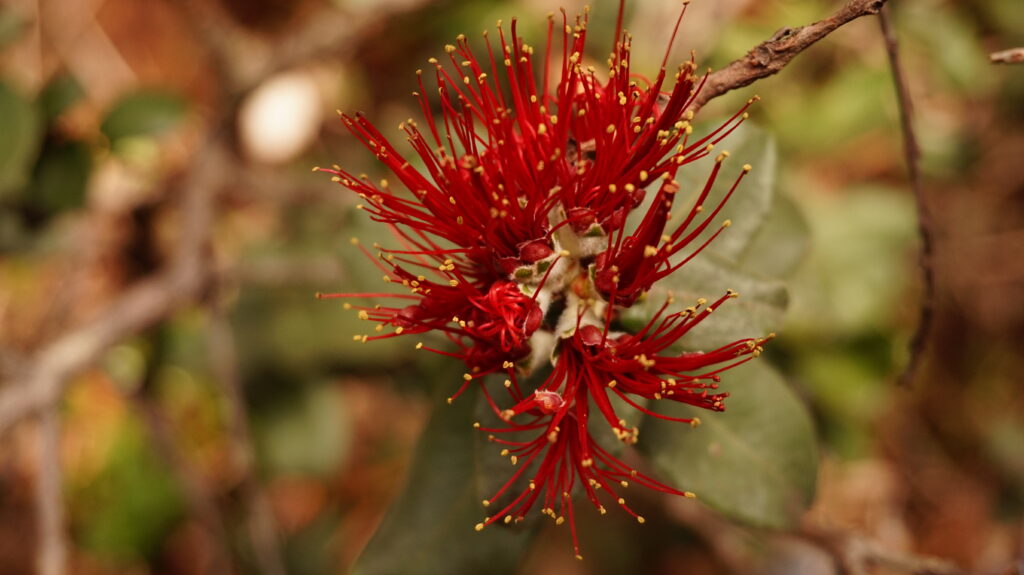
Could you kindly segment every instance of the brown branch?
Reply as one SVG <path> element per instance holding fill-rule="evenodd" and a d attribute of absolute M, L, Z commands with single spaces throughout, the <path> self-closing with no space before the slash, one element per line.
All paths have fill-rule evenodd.
<path fill-rule="evenodd" d="M 59 400 L 73 375 L 88 367 L 105 351 L 128 336 L 142 331 L 195 299 L 212 274 L 204 254 L 212 210 L 212 195 L 222 176 L 223 165 L 222 146 L 219 137 L 197 153 L 196 166 L 182 184 L 184 222 L 181 255 L 169 268 L 130 288 L 93 320 L 64 334 L 37 352 L 27 363 L 17 382 L 0 388 L 0 436 L 21 419 L 34 414 Z"/>
<path fill-rule="evenodd" d="M 1024 47 L 1019 47 L 991 53 L 989 56 L 991 63 L 1008 64 L 1015 64 L 1024 63 Z"/>
<path fill-rule="evenodd" d="M 234 162 L 226 161 L 229 127 L 242 95 L 276 72 L 328 55 L 344 54 L 344 46 L 400 11 L 410 11 L 420 6 L 423 0 L 418 0 L 391 11 L 375 11 L 356 21 L 333 9 L 310 19 L 304 29 L 282 44 L 256 74 L 229 78 L 231 98 L 223 103 L 228 107 L 213 122 L 213 132 L 204 148 L 196 152 L 185 171 L 185 180 L 180 187 L 184 225 L 178 258 L 172 265 L 131 287 L 90 322 L 66 332 L 28 358 L 19 374 L 0 388 L 0 436 L 21 419 L 35 414 L 60 399 L 71 377 L 91 365 L 105 351 L 128 336 L 139 333 L 184 306 L 197 300 L 215 274 L 206 250 L 213 218 L 213 198 L 230 169 L 241 170 Z M 245 48 L 229 42 L 211 42 L 212 57 L 231 63 L 234 58 L 249 59 L 248 55 L 239 51 Z"/>
<path fill-rule="evenodd" d="M 255 473 L 254 464 L 255 458 L 252 437 L 240 378 L 237 369 L 238 363 L 234 335 L 219 301 L 215 299 L 210 308 L 209 345 L 214 374 L 227 401 L 229 431 L 236 469 L 242 479 L 240 486 L 248 517 L 248 526 L 253 549 L 260 569 L 265 575 L 285 575 L 286 569 L 279 540 L 280 536 L 267 493 Z"/>
<path fill-rule="evenodd" d="M 834 557 L 842 575 L 870 575 L 875 567 L 882 567 L 888 572 L 896 572 L 911 575 L 968 575 L 969 572 L 944 559 L 895 550 L 866 537 L 841 531 L 834 531 L 811 527 L 804 527 L 799 534 L 805 539 L 825 550 Z"/>
<path fill-rule="evenodd" d="M 150 435 L 156 452 L 169 468 L 183 492 L 184 498 L 192 516 L 198 520 L 211 539 L 209 543 L 210 559 L 204 572 L 214 575 L 233 572 L 229 542 L 223 519 L 215 500 L 200 472 L 187 460 L 175 440 L 173 431 L 168 424 L 159 407 L 149 395 L 149 391 L 145 388 L 130 398 L 141 415 Z"/>
<path fill-rule="evenodd" d="M 845 24 L 863 16 L 877 14 L 887 0 L 850 0 L 827 19 L 796 28 L 782 28 L 769 39 L 753 48 L 742 58 L 736 60 L 725 67 L 710 74 L 703 88 L 695 99 L 692 109 L 697 110 L 711 100 L 733 90 L 747 86 L 760 79 L 776 74 L 801 52 Z"/>
<path fill-rule="evenodd" d="M 65 534 L 63 482 L 62 466 L 60 456 L 60 443 L 61 427 L 60 414 L 55 406 L 50 406 L 39 420 L 39 456 L 37 478 L 35 484 L 36 506 L 39 525 L 38 529 L 37 566 L 39 575 L 64 575 L 67 571 L 67 540 Z"/>
<path fill-rule="evenodd" d="M 917 328 L 909 345 L 910 359 L 899 379 L 900 384 L 906 386 L 912 382 L 918 370 L 933 323 L 935 290 L 933 255 L 934 234 L 932 216 L 926 200 L 922 176 L 920 170 L 920 150 L 913 126 L 913 107 L 910 93 L 899 58 L 898 43 L 891 21 L 888 8 L 883 8 L 879 14 L 879 21 L 886 47 L 898 103 L 905 161 L 918 214 L 918 233 L 921 243 L 919 262 L 922 274 L 923 288 Z"/>
<path fill-rule="evenodd" d="M 754 565 L 763 564 L 766 550 L 770 550 L 773 543 L 788 537 L 795 537 L 828 554 L 841 575 L 870 575 L 875 567 L 883 567 L 889 572 L 911 575 L 968 575 L 968 572 L 941 558 L 916 554 L 892 549 L 867 536 L 838 530 L 827 529 L 808 523 L 788 534 L 743 527 L 732 522 L 705 506 L 693 501 L 669 499 L 668 511 L 671 518 L 685 525 L 704 540 L 709 550 L 734 573 L 748 573 Z"/>

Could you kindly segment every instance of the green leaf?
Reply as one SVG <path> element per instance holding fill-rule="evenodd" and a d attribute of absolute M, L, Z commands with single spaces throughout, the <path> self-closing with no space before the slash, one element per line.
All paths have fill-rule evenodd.
<path fill-rule="evenodd" d="M 634 331 L 647 324 L 652 316 L 661 306 L 670 291 L 676 301 L 667 311 L 678 311 L 695 303 L 698 298 L 705 298 L 710 303 L 731 289 L 739 293 L 739 297 L 726 301 L 685 336 L 679 343 L 682 348 L 694 350 L 710 350 L 740 339 L 764 336 L 780 327 L 788 302 L 788 292 L 781 281 L 746 272 L 734 263 L 711 254 L 702 254 L 675 273 L 659 281 L 649 292 L 647 298 L 623 312 L 621 321 L 629 331 Z"/>
<path fill-rule="evenodd" d="M 116 103 L 108 113 L 101 126 L 103 132 L 116 147 L 118 141 L 128 138 L 160 135 L 172 129 L 184 116 L 188 106 L 181 97 L 166 92 L 151 90 L 143 90 L 126 96 Z"/>
<path fill-rule="evenodd" d="M 302 388 L 296 397 L 261 417 L 254 428 L 258 442 L 261 458 L 274 473 L 299 474 L 327 477 L 334 473 L 346 456 L 351 440 L 351 432 L 343 405 L 344 401 L 340 390 L 330 385 L 315 385 Z"/>
<path fill-rule="evenodd" d="M 908 283 L 907 263 L 916 239 L 914 200 L 907 194 L 893 189 L 856 188 L 843 195 L 825 196 L 818 194 L 801 196 L 801 207 L 807 211 L 813 234 L 814 251 L 790 283 L 794 304 L 787 318 L 786 330 L 789 335 L 800 334 L 814 339 L 825 335 L 835 337 L 890 328 L 899 316 Z"/>
<path fill-rule="evenodd" d="M 744 270 L 771 277 L 788 278 L 795 272 L 804 259 L 810 247 L 810 230 L 806 218 L 793 200 L 786 194 L 776 193 L 770 209 L 763 223 L 744 250 L 738 254 L 737 262 Z"/>
<path fill-rule="evenodd" d="M 700 500 L 730 517 L 753 525 L 780 528 L 794 527 L 812 501 L 815 491 L 818 458 L 813 424 L 806 409 L 777 372 L 759 359 L 723 373 L 723 388 L 731 392 L 725 413 L 713 413 L 682 404 L 660 406 L 659 412 L 675 417 L 700 417 L 703 424 L 694 429 L 651 417 L 645 419 L 638 447 L 650 457 L 654 464 L 676 487 L 694 492 Z"/>
<path fill-rule="evenodd" d="M 666 229 L 672 229 L 686 218 L 715 164 L 715 159 L 722 150 L 729 150 L 730 156 L 724 162 L 708 197 L 703 203 L 707 215 L 723 199 L 740 174 L 744 164 L 750 164 L 753 168 L 723 207 L 713 224 L 691 244 L 697 246 L 719 229 L 720 222 L 731 219 L 731 226 L 719 235 L 709 247 L 709 251 L 731 259 L 737 258 L 748 246 L 768 215 L 772 205 L 777 153 L 774 139 L 765 131 L 746 121 L 705 158 L 681 168 L 677 177 L 683 194 L 677 198 L 673 217 Z"/>
<path fill-rule="evenodd" d="M 52 79 L 44 88 L 39 97 L 39 102 L 47 122 L 51 122 L 85 95 L 82 87 L 71 74 L 60 74 Z"/>
<path fill-rule="evenodd" d="M 49 213 L 53 213 L 81 208 L 85 202 L 88 179 L 92 169 L 92 159 L 89 147 L 80 141 L 47 143 L 37 163 L 28 201 Z"/>
<path fill-rule="evenodd" d="M 28 27 L 28 23 L 24 17 L 19 14 L 11 7 L 0 8 L 0 48 L 4 48 L 9 44 L 17 40 Z"/>
<path fill-rule="evenodd" d="M 522 553 L 532 533 L 521 526 L 510 528 L 496 524 L 478 532 L 473 527 L 484 518 L 484 510 L 477 496 L 476 481 L 482 469 L 475 447 L 480 432 L 473 429 L 475 401 L 464 395 L 449 406 L 439 401 L 417 447 L 404 489 L 392 504 L 381 525 L 358 560 L 352 572 L 356 575 L 376 575 L 398 573 L 409 575 L 445 573 L 486 573 L 494 575 L 515 573 Z"/>
<path fill-rule="evenodd" d="M 32 167 L 39 149 L 41 135 L 41 126 L 38 111 L 33 105 L 5 83 L 0 80 L 0 118 L 4 127 L 0 131 L 0 201 L 12 195 L 26 184 Z"/>
<path fill-rule="evenodd" d="M 83 485 L 72 487 L 71 507 L 78 540 L 86 548 L 102 558 L 120 565 L 129 564 L 155 554 L 183 515 L 184 508 L 179 488 L 168 469 L 148 445 L 141 425 L 132 418 L 121 424 L 103 468 L 95 478 Z"/>

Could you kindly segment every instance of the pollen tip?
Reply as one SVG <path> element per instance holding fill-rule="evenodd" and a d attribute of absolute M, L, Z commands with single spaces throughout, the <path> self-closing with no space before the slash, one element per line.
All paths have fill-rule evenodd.
<path fill-rule="evenodd" d="M 732 225 L 732 221 L 728 219 L 722 223 L 722 227 L 725 228 L 729 227 Z"/>
<path fill-rule="evenodd" d="M 424 344 L 422 343 L 424 342 L 418 342 L 415 347 L 418 351 L 418 349 L 422 349 Z"/>
<path fill-rule="evenodd" d="M 480 422 L 475 422 L 474 421 L 473 426 L 475 429 L 479 429 L 481 426 Z"/>
<path fill-rule="evenodd" d="M 446 401 L 450 405 L 453 403 L 454 399 L 453 397 L 448 397 Z"/>
<path fill-rule="evenodd" d="M 351 237 L 350 240 L 349 239 L 351 245 L 359 245 L 360 242 L 358 238 L 355 237 Z"/>
<path fill-rule="evenodd" d="M 749 164 L 744 164 L 744 165 L 742 168 L 744 172 L 749 172 L 752 170 L 752 166 Z"/>
<path fill-rule="evenodd" d="M 489 506 L 491 502 L 489 500 L 485 499 L 483 501 L 482 499 L 482 504 L 484 507 L 488 507 Z"/>
<path fill-rule="evenodd" d="M 640 524 L 644 524 L 645 523 L 645 519 L 643 516 L 639 516 L 639 514 L 636 518 L 638 523 Z"/>
<path fill-rule="evenodd" d="M 312 172 L 316 172 L 321 171 L 321 168 L 319 166 L 315 166 L 312 168 Z"/>
<path fill-rule="evenodd" d="M 687 491 L 683 493 L 684 497 L 692 499 L 694 499 L 697 497 L 695 493 Z"/>
<path fill-rule="evenodd" d="M 576 554 L 575 557 L 577 560 L 582 561 L 583 559 L 582 555 L 578 554 Z"/>
<path fill-rule="evenodd" d="M 323 299 L 323 294 L 319 291 L 315 293 L 315 299 Z"/>
<path fill-rule="evenodd" d="M 483 530 L 485 526 L 483 523 L 479 523 L 475 525 L 474 529 L 479 532 Z"/>

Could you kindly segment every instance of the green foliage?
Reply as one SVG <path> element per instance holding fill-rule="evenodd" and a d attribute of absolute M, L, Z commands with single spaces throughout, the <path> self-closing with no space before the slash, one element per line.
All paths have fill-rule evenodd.
<path fill-rule="evenodd" d="M 817 452 L 812 422 L 802 403 L 788 387 L 780 375 L 762 360 L 755 360 L 724 374 L 726 383 L 722 388 L 732 392 L 725 412 L 712 414 L 690 406 L 665 402 L 657 406 L 659 412 L 674 417 L 700 417 L 703 423 L 695 429 L 680 429 L 679 424 L 648 417 L 641 432 L 640 448 L 649 455 L 658 469 L 676 485 L 696 493 L 699 499 L 731 517 L 751 524 L 779 528 L 794 527 L 813 499 L 817 470 Z"/>
<path fill-rule="evenodd" d="M 2 48 L 18 39 L 27 27 L 27 23 L 24 18 L 20 15 L 11 7 L 0 7 L 0 48 Z"/>
<path fill-rule="evenodd" d="M 809 196 L 801 203 L 808 212 L 816 248 L 807 263 L 791 284 L 794 295 L 794 307 L 787 323 L 787 331 L 809 334 L 853 335 L 867 329 L 877 329 L 890 322 L 906 288 L 906 276 L 902 272 L 913 244 L 915 231 L 913 202 L 911 198 L 894 190 L 878 189 L 862 189 L 840 196 Z"/>
<path fill-rule="evenodd" d="M 731 155 L 722 162 L 722 168 L 704 204 L 705 211 L 702 215 L 709 214 L 711 209 L 718 205 L 735 183 L 745 163 L 753 168 L 723 207 L 713 224 L 694 241 L 694 246 L 699 245 L 717 231 L 721 222 L 731 219 L 731 226 L 707 248 L 719 255 L 736 260 L 750 245 L 772 205 L 775 197 L 774 183 L 777 160 L 775 141 L 763 130 L 753 125 L 748 120 L 704 158 L 681 168 L 677 178 L 682 186 L 669 228 L 682 222 L 688 215 L 694 201 L 703 188 L 719 154 L 726 150 Z M 702 133 L 710 130 L 705 128 L 694 133 Z"/>
<path fill-rule="evenodd" d="M 85 203 L 88 180 L 92 170 L 92 159 L 90 147 L 83 142 L 73 141 L 65 142 L 51 141 L 45 145 L 35 168 L 27 199 L 29 203 L 44 214 L 54 214 L 83 207 Z"/>
<path fill-rule="evenodd" d="M 155 137 L 167 132 L 174 127 L 183 119 L 187 109 L 187 102 L 179 96 L 158 90 L 142 90 L 127 95 L 117 102 L 108 112 L 100 128 L 116 149 L 120 143 L 129 138 L 140 137 Z"/>
<path fill-rule="evenodd" d="M 100 556 L 116 563 L 128 564 L 155 554 L 170 531 L 184 513 L 183 502 L 174 479 L 149 446 L 147 438 L 136 421 L 129 419 L 123 425 L 108 457 L 104 468 L 96 478 L 76 493 L 73 502 L 76 507 L 74 515 L 80 520 L 77 531 L 82 544 Z"/>
<path fill-rule="evenodd" d="M 686 264 L 679 272 L 660 281 L 649 293 L 645 300 L 634 305 L 622 314 L 623 325 L 634 330 L 646 325 L 653 313 L 661 307 L 669 292 L 675 299 L 674 307 L 666 311 L 671 312 L 695 304 L 698 298 L 705 298 L 710 302 L 725 294 L 726 289 L 732 289 L 741 295 L 725 302 L 707 319 L 699 324 L 679 342 L 680 348 L 709 351 L 738 339 L 763 336 L 780 327 L 788 301 L 788 294 L 782 281 L 746 272 L 733 262 L 711 254 L 705 254 Z"/>
<path fill-rule="evenodd" d="M 262 463 L 275 473 L 326 477 L 334 473 L 345 458 L 351 441 L 351 431 L 348 418 L 343 408 L 343 399 L 340 391 L 336 387 L 324 385 L 308 385 L 301 388 L 295 396 L 291 396 L 254 422 L 254 432 Z"/>
<path fill-rule="evenodd" d="M 84 96 L 84 90 L 75 77 L 69 74 L 59 74 L 49 81 L 39 96 L 39 102 L 47 122 L 51 123 L 64 112 Z"/>
<path fill-rule="evenodd" d="M 6 200 L 16 193 L 28 182 L 42 136 L 42 127 L 37 107 L 5 82 L 0 81 L 0 117 L 3 123 L 3 128 L 0 132 L 0 200 Z"/>
<path fill-rule="evenodd" d="M 421 436 L 408 474 L 406 486 L 396 499 L 353 570 L 353 575 L 384 575 L 394 573 L 410 575 L 445 573 L 486 573 L 494 575 L 514 573 L 532 531 L 521 526 L 511 527 L 495 524 L 477 533 L 473 526 L 482 520 L 485 512 L 474 487 L 482 467 L 475 444 L 480 433 L 473 430 L 474 402 L 471 397 L 464 396 L 449 406 L 438 401 L 433 414 Z M 448 378 L 437 378 L 441 382 L 458 379 L 456 374 Z"/>

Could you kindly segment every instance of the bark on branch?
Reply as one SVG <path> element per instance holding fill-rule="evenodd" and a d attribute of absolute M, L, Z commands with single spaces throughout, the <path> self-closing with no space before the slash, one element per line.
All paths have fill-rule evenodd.
<path fill-rule="evenodd" d="M 694 109 L 698 109 L 711 100 L 733 90 L 747 86 L 760 79 L 776 74 L 800 53 L 848 22 L 864 16 L 877 14 L 886 3 L 886 0 L 850 0 L 828 18 L 807 25 L 794 28 L 783 28 L 776 32 L 772 37 L 751 49 L 745 56 L 710 74 L 703 88 L 695 100 Z"/>

